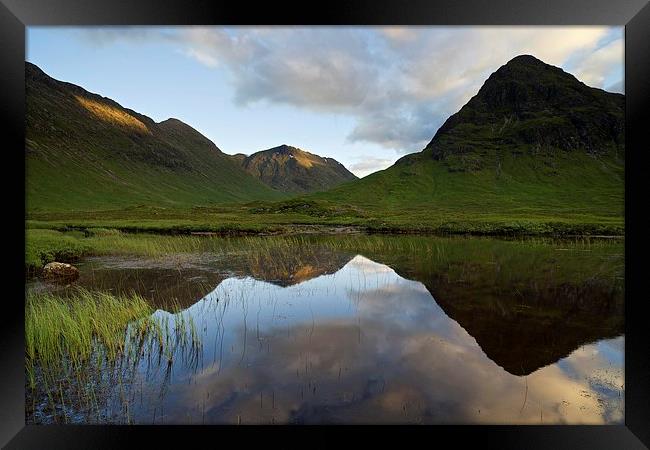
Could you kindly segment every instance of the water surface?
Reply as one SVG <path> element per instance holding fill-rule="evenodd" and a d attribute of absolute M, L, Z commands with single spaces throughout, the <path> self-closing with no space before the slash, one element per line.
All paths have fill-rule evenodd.
<path fill-rule="evenodd" d="M 488 240 L 403 240 L 395 245 L 342 245 L 322 247 L 317 243 L 251 258 L 250 253 L 154 258 L 120 257 L 89 258 L 79 265 L 82 273 L 78 284 L 93 289 L 134 290 L 148 297 L 159 308 L 153 315 L 172 329 L 180 322 L 191 323 L 201 345 L 177 345 L 162 358 L 155 345 L 142 345 L 119 389 L 108 390 L 98 411 L 75 415 L 78 421 L 156 424 L 389 423 L 511 424 L 518 423 L 624 423 L 622 244 L 529 243 Z M 183 305 L 181 313 L 169 312 L 160 301 L 173 296 Z M 47 412 L 37 412 L 31 420 L 47 422 Z M 35 281 L 29 289 L 53 289 Z"/>

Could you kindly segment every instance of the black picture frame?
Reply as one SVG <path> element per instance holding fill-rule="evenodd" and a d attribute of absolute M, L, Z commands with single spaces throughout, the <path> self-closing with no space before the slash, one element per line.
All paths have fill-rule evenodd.
<path fill-rule="evenodd" d="M 149 446 L 193 442 L 199 437 L 216 445 L 226 445 L 224 433 L 239 445 L 263 435 L 267 442 L 286 445 L 292 437 L 305 445 L 346 443 L 339 436 L 341 431 L 359 433 L 359 437 L 388 443 L 389 437 L 400 443 L 419 437 L 434 445 L 442 437 L 455 445 L 474 443 L 483 447 L 512 448 L 647 448 L 650 444 L 650 339 L 643 308 L 647 300 L 643 294 L 645 237 L 641 231 L 645 187 L 642 160 L 650 122 L 650 6 L 647 0 L 573 0 L 520 1 L 508 0 L 428 0 L 355 0 L 279 5 L 276 1 L 255 5 L 244 2 L 198 0 L 190 3 L 179 0 L 154 1 L 60 0 L 0 0 L 0 119 L 6 130 L 3 134 L 3 158 L 6 162 L 2 178 L 3 197 L 11 210 L 4 213 L 3 226 L 12 245 L 3 279 L 11 289 L 4 296 L 4 322 L 0 329 L 2 354 L 0 362 L 3 378 L 0 388 L 0 444 L 10 449 L 41 448 L 122 448 L 144 438 Z M 238 24 L 243 25 L 614 25 L 625 26 L 625 80 L 626 102 L 625 225 L 626 288 L 625 307 L 625 426 L 452 426 L 415 427 L 302 427 L 123 426 L 25 425 L 24 390 L 24 307 L 24 284 L 24 190 L 19 189 L 24 180 L 24 85 L 25 27 L 40 25 L 130 25 Z"/>

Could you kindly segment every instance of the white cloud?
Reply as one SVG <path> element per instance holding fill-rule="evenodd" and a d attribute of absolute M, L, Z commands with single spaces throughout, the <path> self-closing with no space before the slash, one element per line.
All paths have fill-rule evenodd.
<path fill-rule="evenodd" d="M 381 158 L 365 156 L 362 156 L 360 161 L 349 166 L 349 170 L 359 177 L 363 177 L 371 173 L 388 168 L 390 166 L 394 163 L 393 159 Z"/>
<path fill-rule="evenodd" d="M 624 57 L 623 38 L 613 41 L 590 54 L 583 59 L 576 68 L 575 73 L 577 78 L 589 85 L 600 87 L 604 87 L 603 84 L 608 76 L 614 73 L 618 79 L 623 79 L 623 68 L 621 63 Z"/>

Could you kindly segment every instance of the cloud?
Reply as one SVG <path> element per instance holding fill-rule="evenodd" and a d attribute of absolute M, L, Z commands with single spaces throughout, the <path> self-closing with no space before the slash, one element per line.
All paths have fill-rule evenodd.
<path fill-rule="evenodd" d="M 162 29 L 158 27 L 126 26 L 115 26 L 111 27 L 92 27 L 77 29 L 74 30 L 84 41 L 92 45 L 99 46 L 108 46 L 119 42 L 140 43 L 161 40 L 168 40 L 173 39 L 173 32 L 167 29 Z"/>
<path fill-rule="evenodd" d="M 385 147 L 394 149 L 400 154 L 409 153 L 421 150 L 431 139 L 436 130 L 442 123 L 442 116 L 437 114 L 435 110 L 425 105 L 414 105 L 412 112 L 403 107 L 395 110 L 383 109 L 360 116 L 356 126 L 348 137 L 349 141 L 353 142 L 362 141 L 380 143 Z"/>
<path fill-rule="evenodd" d="M 604 83 L 623 78 L 622 28 L 594 27 L 464 27 L 455 27 L 186 27 L 159 30 L 156 34 L 157 28 L 92 30 L 94 42 L 105 43 L 111 39 L 163 39 L 180 46 L 183 53 L 203 65 L 228 72 L 233 91 L 233 101 L 243 106 L 262 102 L 287 105 L 310 111 L 329 114 L 342 114 L 352 117 L 356 124 L 347 137 L 349 142 L 370 142 L 403 154 L 421 150 L 448 116 L 455 112 L 474 95 L 489 75 L 518 54 L 531 54 L 550 64 L 561 66 L 589 85 L 604 88 Z"/>
<path fill-rule="evenodd" d="M 179 37 L 187 47 L 185 53 L 199 62 L 212 67 L 223 66 L 229 71 L 235 91 L 235 100 L 243 105 L 260 101 L 279 103 L 323 111 L 347 111 L 363 103 L 371 86 L 366 81 L 377 78 L 377 68 L 367 56 L 366 40 L 359 30 L 344 30 L 336 33 L 329 29 L 246 28 L 242 29 L 207 28 L 192 28 L 182 31 Z"/>
<path fill-rule="evenodd" d="M 584 58 L 576 68 L 575 73 L 576 77 L 588 85 L 603 87 L 604 82 L 610 75 L 615 74 L 616 78 L 623 79 L 623 67 L 621 63 L 624 57 L 623 38 L 611 42 L 595 51 Z"/>
<path fill-rule="evenodd" d="M 605 90 L 609 91 L 610 92 L 625 93 L 624 80 L 620 80 L 606 87 Z"/>
<path fill-rule="evenodd" d="M 392 165 L 394 161 L 392 159 L 364 156 L 359 159 L 363 159 L 362 160 L 349 166 L 349 169 L 358 176 L 362 177 L 374 172 L 385 169 Z"/>

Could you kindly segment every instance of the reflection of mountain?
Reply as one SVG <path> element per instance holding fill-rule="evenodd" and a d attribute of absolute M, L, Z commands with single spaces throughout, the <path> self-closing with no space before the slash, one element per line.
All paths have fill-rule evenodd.
<path fill-rule="evenodd" d="M 173 356 L 175 380 L 168 377 L 165 363 L 155 377 L 134 385 L 146 390 L 142 400 L 131 409 L 135 423 L 150 422 L 152 406 L 164 403 L 165 423 L 241 423 L 245 424 L 288 423 L 539 423 L 543 412 L 543 423 L 621 423 L 623 404 L 618 387 L 622 385 L 621 339 L 609 342 L 611 353 L 604 351 L 602 342 L 571 353 L 563 362 L 536 370 L 525 381 L 494 363 L 495 356 L 483 350 L 459 322 L 451 320 L 422 283 L 406 279 L 387 266 L 358 255 L 336 272 L 286 287 L 247 277 L 232 277 L 221 282 L 210 295 L 183 312 L 201 333 L 201 365 L 184 365 L 186 353 L 181 349 Z M 558 291 L 557 297 L 573 303 L 589 293 Z M 552 304 L 550 298 L 541 293 L 530 302 Z M 144 355 L 141 369 L 150 375 L 149 355 Z M 538 351 L 540 344 L 528 340 L 530 354 Z M 175 315 L 160 315 L 174 324 Z M 487 326 L 493 325 L 492 317 L 488 317 Z M 159 396 L 165 390 L 174 395 Z M 543 329 L 549 326 L 540 319 Z M 512 342 L 501 343 L 507 348 Z"/>
<path fill-rule="evenodd" d="M 541 283 L 537 280 L 524 281 L 511 286 L 505 285 L 490 275 L 495 269 L 477 265 L 471 265 L 475 275 L 471 281 L 457 280 L 445 273 L 432 274 L 416 270 L 404 270 L 395 265 L 396 271 L 406 277 L 422 282 L 448 316 L 458 322 L 467 332 L 473 336 L 489 358 L 509 372 L 516 375 L 527 375 L 566 356 L 582 345 L 601 339 L 614 337 L 624 333 L 624 300 L 622 286 L 613 285 L 603 280 L 580 283 Z M 486 271 L 480 276 L 475 276 L 478 270 Z"/>
<path fill-rule="evenodd" d="M 110 291 L 117 294 L 127 294 L 133 292 L 148 300 L 154 307 L 166 309 L 175 306 L 187 308 L 211 292 L 226 276 L 218 272 L 195 267 L 170 268 L 164 265 L 142 264 L 142 267 L 136 268 L 127 266 L 107 267 L 102 265 L 99 261 L 91 262 L 90 267 L 81 267 L 81 275 L 78 284 L 94 290 Z"/>
<path fill-rule="evenodd" d="M 622 292 L 600 283 L 584 285 L 560 285 L 539 287 L 532 285 L 525 291 L 501 293 L 490 298 L 479 298 L 468 295 L 467 286 L 458 286 L 439 280 L 429 280 L 427 287 L 448 316 L 455 320 L 475 338 L 488 357 L 512 374 L 527 375 L 566 356 L 581 346 L 601 339 L 614 337 L 623 333 L 624 306 Z"/>
<path fill-rule="evenodd" d="M 512 374 L 526 375 L 555 362 L 586 343 L 623 334 L 623 284 L 612 277 L 595 277 L 581 281 L 562 278 L 557 275 L 576 261 L 566 262 L 567 256 L 551 263 L 559 270 L 550 274 L 544 270 L 550 257 L 536 257 L 534 266 L 538 271 L 522 267 L 519 262 L 500 267 L 479 261 L 470 253 L 434 266 L 412 255 L 400 255 L 380 252 L 369 256 L 374 260 L 391 265 L 402 277 L 422 282 L 444 312 L 472 335 L 489 358 Z M 349 263 L 353 265 L 361 264 L 365 259 L 351 259 L 354 252 L 342 252 L 315 245 L 301 245 L 292 247 L 274 246 L 253 252 L 244 252 L 204 263 L 200 267 L 188 265 L 179 268 L 145 265 L 141 269 L 123 268 L 82 271 L 81 284 L 95 288 L 126 292 L 133 290 L 162 308 L 170 300 L 186 308 L 207 295 L 227 277 L 249 277 L 281 287 L 294 286 L 324 275 L 336 273 Z M 371 263 L 369 267 L 360 267 L 358 272 L 366 274 L 378 264 Z"/>
<path fill-rule="evenodd" d="M 506 281 L 499 279 L 493 266 L 467 261 L 462 271 L 455 265 L 450 265 L 448 272 L 431 272 L 429 267 L 411 266 L 410 261 L 401 266 L 399 262 L 390 264 L 397 273 L 406 278 L 422 282 L 445 313 L 460 324 L 477 342 L 490 359 L 513 375 L 527 375 L 566 356 L 582 345 L 602 339 L 618 336 L 624 332 L 624 314 L 622 285 L 606 280 L 590 280 L 580 283 L 559 282 L 552 277 L 540 278 L 525 272 L 512 274 Z M 261 256 L 247 255 L 239 264 L 238 274 L 284 287 L 295 285 L 323 275 L 335 273 L 348 263 L 353 264 L 357 259 L 351 260 L 351 255 L 322 249 L 316 250 L 301 246 L 289 252 L 271 251 Z M 372 255 L 375 260 L 380 261 L 394 258 Z"/>
<path fill-rule="evenodd" d="M 322 275 L 335 273 L 351 260 L 353 255 L 345 253 L 324 250 L 320 249 L 316 252 L 306 247 L 294 248 L 289 252 L 280 252 L 273 251 L 263 255 L 251 255 L 245 259 L 241 272 L 245 276 L 250 276 L 256 279 L 285 287 L 304 282 Z"/>
<path fill-rule="evenodd" d="M 133 292 L 148 300 L 156 308 L 169 309 L 173 307 L 187 308 L 210 293 L 222 281 L 230 276 L 250 277 L 279 286 L 285 287 L 301 283 L 320 276 L 337 272 L 352 258 L 351 254 L 320 249 L 316 251 L 307 247 L 299 247 L 286 252 L 286 249 L 270 249 L 265 252 L 253 252 L 231 256 L 224 259 L 212 259 L 208 261 L 178 261 L 164 259 L 153 259 L 125 260 L 117 258 L 95 258 L 89 260 L 89 264 L 80 266 L 81 275 L 76 285 L 95 290 L 109 291 L 118 294 L 128 294 Z M 48 289 L 57 289 L 54 285 Z"/>

